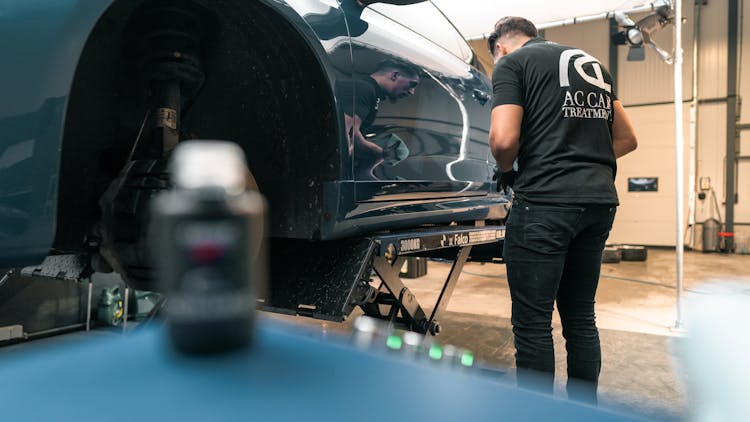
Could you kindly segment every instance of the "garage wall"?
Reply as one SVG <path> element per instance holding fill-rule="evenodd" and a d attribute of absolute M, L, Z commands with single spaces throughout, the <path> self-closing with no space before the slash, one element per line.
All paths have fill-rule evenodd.
<path fill-rule="evenodd" d="M 646 60 L 642 62 L 627 62 L 627 47 L 621 45 L 617 50 L 618 69 L 615 87 L 620 98 L 631 116 L 639 138 L 639 149 L 619 161 L 617 185 L 621 200 L 621 206 L 610 238 L 611 242 L 666 246 L 674 246 L 676 242 L 675 225 L 675 165 L 673 87 L 673 66 L 665 63 L 650 49 L 646 49 Z M 696 190 L 700 179 L 709 180 L 717 199 L 719 212 L 713 203 L 710 190 L 706 191 L 706 199 L 696 199 L 694 236 L 687 230 L 686 244 L 701 249 L 702 221 L 718 216 L 724 221 L 726 194 L 725 188 L 727 120 L 726 116 L 728 44 L 727 40 L 728 4 L 722 0 L 709 0 L 700 8 L 700 29 L 699 44 L 696 166 Z M 738 118 L 739 132 L 738 146 L 740 158 L 736 172 L 735 233 L 737 240 L 750 239 L 750 13 L 741 13 L 738 91 L 741 99 Z M 600 60 L 605 66 L 609 64 L 609 22 L 602 20 L 564 27 L 545 29 L 544 36 L 549 40 L 583 49 Z M 683 50 L 684 152 L 684 196 L 685 224 L 688 224 L 689 127 L 692 80 L 693 30 L 694 8 L 692 2 L 683 2 Z M 627 177 L 659 177 L 659 192 L 627 192 Z M 673 51 L 673 27 L 669 26 L 656 34 L 655 40 L 664 50 Z M 475 45 L 480 54 L 484 54 L 486 40 L 481 40 Z M 743 7 L 750 7 L 750 0 L 743 0 Z M 644 14 L 630 16 L 637 21 Z"/>
<path fill-rule="evenodd" d="M 739 162 L 737 174 L 738 184 L 737 190 L 740 195 L 740 201 L 736 204 L 735 213 L 737 217 L 735 221 L 750 225 L 750 200 L 748 200 L 748 192 L 750 192 L 750 131 L 744 129 L 740 134 L 740 156 L 742 157 Z M 743 119 L 750 118 L 750 116 L 743 116 Z"/>
<path fill-rule="evenodd" d="M 750 13 L 750 0 L 745 0 L 743 5 L 744 9 L 743 18 L 741 25 L 742 40 L 740 45 L 741 49 L 739 90 L 742 101 L 740 109 L 741 113 L 739 121 L 741 127 L 739 144 L 740 158 L 737 169 L 737 184 L 738 202 L 735 207 L 735 221 L 738 225 L 735 230 L 739 240 L 743 240 L 750 244 Z"/>
<path fill-rule="evenodd" d="M 575 47 L 583 50 L 597 59 L 606 67 L 609 61 L 609 22 L 605 20 L 599 20 L 565 27 L 551 28 L 544 30 L 544 37 L 549 40 L 561 44 Z"/>
<path fill-rule="evenodd" d="M 728 59 L 727 44 L 727 2 L 723 0 L 719 1 L 713 0 L 707 5 L 701 7 L 700 16 L 700 26 L 698 73 L 698 95 L 700 99 L 705 99 L 725 97 L 727 92 L 727 63 Z M 685 26 L 692 26 L 692 19 Z M 684 48 L 692 48 L 690 43 Z"/>
<path fill-rule="evenodd" d="M 491 75 L 493 70 L 494 64 L 488 50 L 488 43 L 487 39 L 483 38 L 482 39 L 474 40 L 469 41 L 470 46 L 474 51 L 482 65 L 489 75 Z"/>
<path fill-rule="evenodd" d="M 696 229 L 694 246 L 702 249 L 702 222 L 714 217 L 724 222 L 726 194 L 725 184 L 726 132 L 726 99 L 723 102 L 703 103 L 699 106 L 696 184 L 703 180 L 710 183 L 711 190 L 704 191 L 705 199 L 697 199 L 695 215 Z M 701 23 L 699 43 L 698 86 L 698 98 L 704 101 L 720 100 L 727 95 L 727 72 L 728 52 L 727 33 L 727 2 L 713 2 L 716 3 L 701 8 Z"/>
<path fill-rule="evenodd" d="M 674 106 L 670 104 L 648 106 L 630 107 L 628 112 L 638 130 L 639 142 L 638 150 L 618 160 L 618 171 L 616 183 L 620 204 L 613 229 L 610 236 L 610 242 L 617 243 L 660 245 L 675 244 L 675 223 L 676 171 L 673 122 Z M 628 192 L 628 181 L 630 177 L 636 178 L 647 177 L 658 177 L 658 192 Z M 684 132 L 688 132 L 688 122 L 684 121 Z M 685 105 L 683 111 L 687 117 L 689 106 Z M 687 150 L 683 158 L 687 162 Z M 687 190 L 687 182 L 683 189 Z M 687 215 L 687 207 L 683 210 Z"/>
<path fill-rule="evenodd" d="M 671 246 L 675 245 L 675 163 L 673 89 L 673 67 L 660 60 L 654 51 L 647 49 L 645 62 L 626 62 L 627 47 L 621 45 L 618 49 L 617 93 L 631 116 L 639 137 L 639 149 L 620 160 L 617 184 L 621 204 L 611 237 L 611 242 Z M 701 22 L 699 42 L 698 93 L 699 104 L 697 114 L 698 126 L 696 176 L 709 178 L 718 200 L 722 221 L 725 211 L 726 101 L 727 91 L 727 1 L 710 0 L 700 9 Z M 608 64 L 608 21 L 599 21 L 567 27 L 546 29 L 545 37 L 550 40 L 579 47 L 599 58 L 602 63 Z M 685 175 L 685 224 L 688 220 L 689 128 L 692 68 L 693 4 L 684 3 L 683 11 L 686 21 L 683 27 L 683 76 Z M 747 100 L 742 102 L 739 123 L 748 127 L 740 133 L 740 155 L 750 156 L 750 16 L 745 15 L 742 47 L 739 95 Z M 739 238 L 750 235 L 750 158 L 739 161 L 737 180 L 738 202 L 735 206 L 735 233 Z M 627 177 L 659 177 L 659 192 L 627 192 Z M 696 201 L 696 219 L 698 223 L 716 214 L 709 191 L 706 199 Z M 657 33 L 655 39 L 664 50 L 672 51 L 673 30 L 671 26 Z M 698 224 L 693 247 L 700 248 L 701 228 Z M 632 15 L 636 21 L 644 15 Z M 744 0 L 746 6 L 750 6 L 750 0 Z"/>
<path fill-rule="evenodd" d="M 700 142 L 697 148 L 697 172 L 699 176 L 699 180 L 696 184 L 700 183 L 700 178 L 704 178 L 705 183 L 710 183 L 718 203 L 718 212 L 711 196 L 711 191 L 706 191 L 706 198 L 702 200 L 696 199 L 696 222 L 700 223 L 710 218 L 716 218 L 724 222 L 725 206 L 725 187 L 723 182 L 725 177 L 725 171 L 724 162 L 726 149 L 724 145 L 726 141 L 726 104 L 718 103 L 714 104 L 700 105 L 698 125 L 698 138 Z"/>

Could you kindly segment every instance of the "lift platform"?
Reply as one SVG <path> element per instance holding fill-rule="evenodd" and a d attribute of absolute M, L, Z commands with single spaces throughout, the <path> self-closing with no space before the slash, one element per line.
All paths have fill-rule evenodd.
<path fill-rule="evenodd" d="M 275 240 L 271 242 L 271 281 L 268 291 L 259 294 L 263 310 L 342 322 L 358 307 L 366 315 L 385 320 L 398 328 L 435 335 L 440 331 L 439 318 L 446 308 L 466 260 L 486 260 L 487 256 L 499 257 L 505 233 L 505 226 L 460 226 L 452 225 L 374 234 L 366 237 L 333 241 Z M 28 332 L 38 333 L 90 327 L 92 320 L 92 283 L 91 270 L 84 256 L 73 255 L 49 256 L 41 265 L 23 268 L 7 274 L 0 280 L 2 311 L 0 315 L 0 341 L 27 336 Z M 442 258 L 453 261 L 453 265 L 429 314 L 401 279 L 400 271 L 408 257 Z M 43 320 L 33 312 L 18 312 L 17 309 L 36 309 L 51 300 L 60 313 L 60 303 L 68 304 L 65 322 Z M 129 289 L 125 289 L 124 312 L 128 316 Z M 490 252 L 472 249 L 479 246 L 490 247 Z M 24 294 L 10 294 L 23 289 Z"/>
<path fill-rule="evenodd" d="M 440 331 L 439 318 L 447 306 L 464 265 L 471 256 L 472 246 L 489 245 L 496 247 L 496 256 L 500 256 L 501 241 L 505 238 L 505 226 L 460 226 L 452 225 L 378 234 L 362 238 L 327 242 L 287 241 L 271 245 L 272 267 L 271 287 L 262 306 L 267 310 L 341 322 L 358 306 L 366 315 L 389 321 L 399 328 L 434 335 Z M 400 271 L 407 258 L 415 256 L 453 260 L 453 264 L 429 316 L 414 295 L 401 280 Z"/>

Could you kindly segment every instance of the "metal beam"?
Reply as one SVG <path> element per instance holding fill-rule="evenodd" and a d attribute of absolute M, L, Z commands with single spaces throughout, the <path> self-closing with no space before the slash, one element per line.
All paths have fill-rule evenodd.
<path fill-rule="evenodd" d="M 541 23 L 536 26 L 538 30 L 567 26 L 600 20 L 613 18 L 616 11 L 613 10 L 592 15 L 582 16 L 558 20 L 553 22 Z M 670 4 L 670 2 L 666 0 L 658 0 L 634 8 L 622 10 L 625 14 L 632 14 L 647 12 L 656 10 L 659 7 Z M 487 39 L 490 34 L 489 32 L 482 35 L 469 37 L 465 38 L 470 41 L 474 40 Z"/>
<path fill-rule="evenodd" d="M 469 256 L 472 246 L 467 246 L 459 249 L 458 253 L 449 273 L 448 277 L 445 282 L 429 320 L 430 323 L 436 322 L 446 308 L 455 288 L 459 276 L 466 261 Z"/>
<path fill-rule="evenodd" d="M 674 97 L 675 119 L 675 150 L 676 172 L 676 277 L 677 292 L 675 329 L 680 329 L 682 324 L 681 307 L 681 302 L 683 274 L 684 235 L 683 228 L 684 214 L 683 203 L 684 158 L 683 103 L 682 99 L 683 89 L 682 68 L 683 61 L 682 38 L 682 0 L 676 0 L 675 4 L 674 37 L 675 50 L 674 55 Z"/>
<path fill-rule="evenodd" d="M 734 232 L 735 179 L 738 130 L 737 126 L 738 118 L 737 102 L 738 50 L 738 0 L 728 0 L 727 44 L 728 48 L 727 79 L 727 102 L 726 133 L 726 159 L 725 190 L 726 194 L 725 203 L 725 231 Z M 733 250 L 733 237 L 726 237 L 725 244 L 726 250 Z"/>
<path fill-rule="evenodd" d="M 609 50 L 608 69 L 615 85 L 615 87 L 619 85 L 618 82 L 618 70 L 619 64 L 618 45 L 610 41 L 608 42 Z M 609 24 L 610 32 L 609 30 L 610 37 L 615 33 L 619 32 L 619 28 L 618 24 L 614 18 L 609 18 Z"/>

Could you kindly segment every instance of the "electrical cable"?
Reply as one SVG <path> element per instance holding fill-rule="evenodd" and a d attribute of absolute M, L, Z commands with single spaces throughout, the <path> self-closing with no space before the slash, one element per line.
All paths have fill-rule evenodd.
<path fill-rule="evenodd" d="M 132 146 L 127 159 L 126 163 L 131 161 L 134 155 L 136 149 L 141 138 L 144 128 L 149 116 L 151 109 L 147 109 L 147 110 L 134 142 L 133 146 Z"/>
<path fill-rule="evenodd" d="M 719 206 L 718 200 L 714 190 L 712 186 L 711 188 L 711 194 L 713 201 L 717 214 L 718 219 L 720 223 L 722 225 L 722 221 L 721 210 Z"/>

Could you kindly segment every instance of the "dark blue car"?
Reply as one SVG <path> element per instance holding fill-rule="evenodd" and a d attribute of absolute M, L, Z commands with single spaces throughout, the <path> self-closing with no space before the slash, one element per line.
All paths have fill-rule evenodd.
<path fill-rule="evenodd" d="M 117 270 L 129 284 L 149 290 L 152 277 L 145 250 L 150 197 L 170 187 L 165 164 L 175 143 L 188 139 L 233 140 L 244 149 L 253 178 L 271 206 L 271 236 L 281 243 L 286 239 L 322 242 L 411 227 L 504 219 L 507 201 L 494 190 L 494 162 L 487 147 L 491 85 L 467 43 L 431 1 L 394 0 L 364 4 L 356 0 L 41 0 L 4 2 L 0 11 L 0 184 L 0 266 L 38 265 L 47 255 L 72 254 L 90 259 L 95 271 Z"/>

